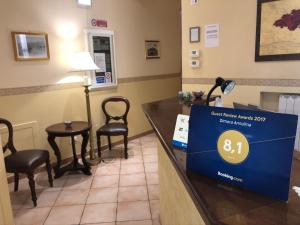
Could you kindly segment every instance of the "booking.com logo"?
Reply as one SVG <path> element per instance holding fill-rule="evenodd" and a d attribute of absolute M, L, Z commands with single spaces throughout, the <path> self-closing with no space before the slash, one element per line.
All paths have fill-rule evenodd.
<path fill-rule="evenodd" d="M 220 173 L 222 172 L 218 171 L 217 175 L 231 180 L 233 181 L 242 182 L 244 181 L 240 178 L 235 177 L 225 173 Z"/>

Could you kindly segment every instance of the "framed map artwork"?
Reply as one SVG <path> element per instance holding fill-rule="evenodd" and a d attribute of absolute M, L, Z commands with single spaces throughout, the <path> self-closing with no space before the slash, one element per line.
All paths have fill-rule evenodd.
<path fill-rule="evenodd" d="M 300 59 L 300 0 L 258 0 L 257 11 L 256 45 L 255 57 L 255 61 L 271 61 L 294 60 Z"/>

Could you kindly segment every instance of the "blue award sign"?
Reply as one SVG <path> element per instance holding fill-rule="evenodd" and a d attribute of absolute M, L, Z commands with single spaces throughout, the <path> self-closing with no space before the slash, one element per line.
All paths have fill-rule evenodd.
<path fill-rule="evenodd" d="M 193 105 L 191 111 L 189 126 L 189 130 L 187 156 L 187 169 L 191 171 L 212 177 L 219 180 L 223 181 L 281 200 L 287 201 L 289 190 L 292 159 L 293 159 L 294 144 L 297 126 L 297 116 L 293 115 L 275 113 L 259 111 L 209 107 L 197 105 Z"/>

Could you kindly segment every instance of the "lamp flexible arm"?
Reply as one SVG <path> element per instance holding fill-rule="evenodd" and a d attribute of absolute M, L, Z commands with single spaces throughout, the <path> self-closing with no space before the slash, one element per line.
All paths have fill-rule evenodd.
<path fill-rule="evenodd" d="M 207 106 L 209 106 L 210 100 L 211 95 L 215 89 L 219 86 L 221 86 L 219 84 L 215 84 L 211 90 L 209 92 L 207 96 L 206 103 Z"/>

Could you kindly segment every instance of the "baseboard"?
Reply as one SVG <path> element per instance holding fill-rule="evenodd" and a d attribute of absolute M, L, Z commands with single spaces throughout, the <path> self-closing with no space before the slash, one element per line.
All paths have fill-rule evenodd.
<path fill-rule="evenodd" d="M 150 134 L 154 133 L 153 129 L 148 131 L 144 132 L 141 133 L 128 138 L 128 140 L 129 142 L 135 139 L 137 139 Z M 71 162 L 73 160 L 73 156 L 62 160 L 62 165 Z M 42 173 L 40 172 L 46 171 L 46 170 L 45 166 L 42 166 L 37 169 L 36 168 L 35 174 Z M 112 143 L 112 146 L 115 146 L 123 143 L 123 140 L 122 140 Z M 10 183 L 14 182 L 14 176 L 13 176 L 6 178 L 8 179 L 8 183 Z M 108 145 L 104 145 L 106 146 L 101 147 L 101 150 L 104 150 L 108 149 Z M 26 178 L 26 175 L 24 174 L 20 174 L 20 179 L 25 178 Z M 54 167 L 55 163 L 52 163 L 52 168 Z M 80 154 L 79 153 L 78 158 L 80 158 Z"/>

